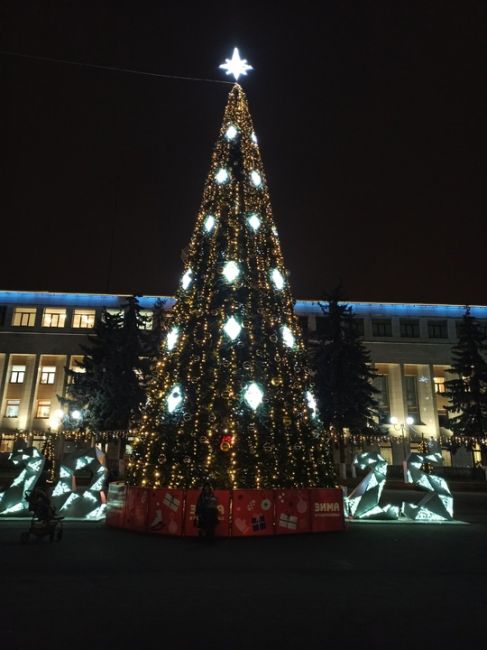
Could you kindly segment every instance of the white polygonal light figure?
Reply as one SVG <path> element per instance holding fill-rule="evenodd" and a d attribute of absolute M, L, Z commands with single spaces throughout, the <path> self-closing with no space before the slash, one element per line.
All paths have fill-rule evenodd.
<path fill-rule="evenodd" d="M 192 281 L 192 271 L 193 270 L 189 269 L 183 274 L 182 278 L 181 283 L 184 290 L 186 290 L 190 285 Z"/>
<path fill-rule="evenodd" d="M 237 137 L 238 132 L 237 128 L 232 124 L 230 124 L 227 129 L 225 133 L 225 138 L 230 141 L 235 139 L 236 135 Z"/>
<path fill-rule="evenodd" d="M 71 417 L 75 420 L 80 420 L 82 416 L 80 410 L 75 410 L 71 412 Z"/>
<path fill-rule="evenodd" d="M 168 410 L 170 414 L 175 411 L 180 405 L 182 401 L 182 396 L 181 391 L 178 385 L 175 385 L 171 390 L 169 394 L 166 399 Z"/>
<path fill-rule="evenodd" d="M 253 170 L 252 170 L 250 174 L 251 181 L 255 188 L 256 187 L 260 187 L 262 184 L 262 180 L 261 176 L 257 171 Z"/>
<path fill-rule="evenodd" d="M 247 60 L 245 59 L 240 59 L 239 50 L 235 47 L 232 55 L 232 59 L 226 59 L 224 64 L 220 64 L 219 68 L 225 70 L 226 75 L 232 74 L 237 82 L 240 75 L 247 75 L 247 70 L 253 70 L 252 66 L 248 65 Z"/>
<path fill-rule="evenodd" d="M 227 335 L 233 340 L 237 338 L 242 328 L 236 319 L 232 315 L 225 324 L 223 328 Z"/>
<path fill-rule="evenodd" d="M 284 325 L 282 328 L 282 338 L 285 345 L 290 348 L 293 348 L 295 343 L 295 338 L 291 330 L 288 326 Z"/>
<path fill-rule="evenodd" d="M 263 392 L 256 382 L 252 382 L 245 391 L 244 396 L 245 399 L 249 405 L 255 411 L 261 403 L 263 398 Z"/>
<path fill-rule="evenodd" d="M 170 351 L 173 349 L 177 342 L 179 335 L 179 330 L 177 326 L 176 326 L 171 329 L 166 338 L 166 345 L 168 350 Z"/>
<path fill-rule="evenodd" d="M 247 219 L 248 223 L 255 233 L 259 228 L 261 224 L 261 220 L 260 219 L 256 213 L 252 213 Z"/>
<path fill-rule="evenodd" d="M 317 408 L 317 404 L 314 396 L 311 391 L 307 391 L 306 394 L 307 405 L 312 412 L 312 417 L 316 417 Z"/>
<path fill-rule="evenodd" d="M 258 142 L 257 137 L 254 131 L 251 134 L 251 141 L 255 144 L 259 143 Z"/>
<path fill-rule="evenodd" d="M 223 273 L 228 282 L 232 282 L 240 275 L 240 270 L 238 264 L 234 261 L 228 261 L 224 266 Z"/>
<path fill-rule="evenodd" d="M 229 179 L 229 174 L 226 168 L 219 168 L 216 174 L 215 175 L 215 179 L 218 184 L 222 184 L 226 183 Z"/>
<path fill-rule="evenodd" d="M 284 286 L 284 278 L 280 271 L 277 269 L 273 269 L 271 272 L 271 279 L 276 289 L 281 290 Z"/>
<path fill-rule="evenodd" d="M 208 233 L 212 231 L 214 227 L 216 221 L 214 216 L 212 215 L 208 215 L 206 219 L 205 218 L 204 227 L 205 229 Z"/>

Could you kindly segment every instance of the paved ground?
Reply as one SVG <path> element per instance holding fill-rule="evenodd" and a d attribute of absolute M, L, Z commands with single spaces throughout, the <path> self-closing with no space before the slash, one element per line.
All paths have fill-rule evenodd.
<path fill-rule="evenodd" d="M 64 540 L 58 544 L 39 543 L 22 546 L 17 542 L 25 522 L 0 522 L 1 649 L 107 648 L 244 649 L 261 648 L 372 648 L 413 649 L 485 647 L 487 640 L 487 494 L 458 494 L 457 515 L 474 523 L 468 526 L 442 525 L 425 526 L 382 524 L 352 524 L 344 534 L 224 540 L 206 544 L 193 539 L 165 539 L 108 529 L 99 524 L 66 523 Z M 394 492 L 391 496 L 399 501 L 402 495 Z"/>

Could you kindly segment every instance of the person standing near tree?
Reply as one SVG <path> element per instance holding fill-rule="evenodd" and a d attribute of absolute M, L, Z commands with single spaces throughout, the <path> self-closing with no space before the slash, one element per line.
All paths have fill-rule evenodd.
<path fill-rule="evenodd" d="M 213 539 L 216 526 L 218 522 L 218 506 L 216 497 L 209 482 L 206 482 L 203 486 L 202 491 L 198 499 L 196 507 L 197 525 L 199 529 L 199 536 Z"/>

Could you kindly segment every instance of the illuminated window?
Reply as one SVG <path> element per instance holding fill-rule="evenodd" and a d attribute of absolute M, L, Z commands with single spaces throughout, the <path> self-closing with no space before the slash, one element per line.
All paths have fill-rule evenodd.
<path fill-rule="evenodd" d="M 378 402 L 379 422 L 382 423 L 388 423 L 390 415 L 389 386 L 387 375 L 379 374 L 374 377 L 372 381 L 373 386 L 380 392 L 374 394 L 374 398 Z"/>
<path fill-rule="evenodd" d="M 12 326 L 19 327 L 35 327 L 36 312 L 36 308 L 26 307 L 19 307 L 14 309 L 12 320 Z"/>
<path fill-rule="evenodd" d="M 435 393 L 440 394 L 444 394 L 446 391 L 445 378 L 443 377 L 433 377 L 433 378 Z"/>
<path fill-rule="evenodd" d="M 41 375 L 40 384 L 54 384 L 55 380 L 56 368 L 55 366 L 43 366 L 41 369 Z"/>
<path fill-rule="evenodd" d="M 78 366 L 74 366 L 69 369 L 74 373 L 78 373 L 82 374 L 86 372 L 86 369 Z M 74 382 L 74 378 L 75 379 L 73 375 L 68 375 L 67 381 L 68 385 L 70 385 Z"/>
<path fill-rule="evenodd" d="M 26 366 L 24 365 L 12 365 L 11 373 L 10 378 L 10 383 L 16 384 L 20 384 L 24 383 L 25 378 Z"/>
<path fill-rule="evenodd" d="M 94 328 L 96 314 L 95 310 L 89 309 L 75 309 L 73 315 L 72 328 Z"/>
<path fill-rule="evenodd" d="M 42 327 L 48 327 L 57 328 L 64 327 L 65 323 L 66 315 L 66 309 L 62 308 L 45 308 L 43 314 L 42 323 Z"/>
<path fill-rule="evenodd" d="M 447 325 L 447 320 L 434 320 L 432 321 L 428 321 L 428 338 L 441 338 L 445 339 L 448 338 Z"/>
<path fill-rule="evenodd" d="M 372 322 L 372 332 L 373 336 L 378 337 L 388 337 L 392 336 L 392 327 L 391 320 L 387 319 L 373 319 Z"/>
<path fill-rule="evenodd" d="M 406 399 L 407 411 L 408 415 L 413 415 L 418 413 L 419 409 L 418 397 L 417 388 L 417 376 L 404 376 L 405 388 L 405 395 Z"/>
<path fill-rule="evenodd" d="M 41 419 L 49 418 L 50 414 L 51 406 L 51 400 L 38 400 L 37 405 L 36 416 L 34 417 Z"/>
<path fill-rule="evenodd" d="M 140 316 L 142 317 L 141 321 L 141 325 L 140 328 L 146 330 L 152 330 L 153 326 L 153 311 L 151 310 L 140 310 Z"/>
<path fill-rule="evenodd" d="M 20 400 L 16 400 L 10 399 L 11 400 L 7 400 L 6 406 L 5 417 L 10 418 L 16 418 L 19 416 Z"/>

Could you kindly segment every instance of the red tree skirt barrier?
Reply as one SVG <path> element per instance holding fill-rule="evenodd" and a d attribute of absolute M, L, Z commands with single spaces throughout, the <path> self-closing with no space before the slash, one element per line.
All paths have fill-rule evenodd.
<path fill-rule="evenodd" d="M 339 488 L 311 488 L 307 489 L 242 489 L 213 491 L 218 501 L 219 518 L 215 533 L 218 537 L 239 537 L 335 531 L 344 530 L 343 494 Z M 109 485 L 106 522 L 109 526 L 162 535 L 185 536 L 198 536 L 196 505 L 200 490 L 182 490 L 163 488 L 156 489 L 124 486 L 126 484 L 114 482 Z"/>

